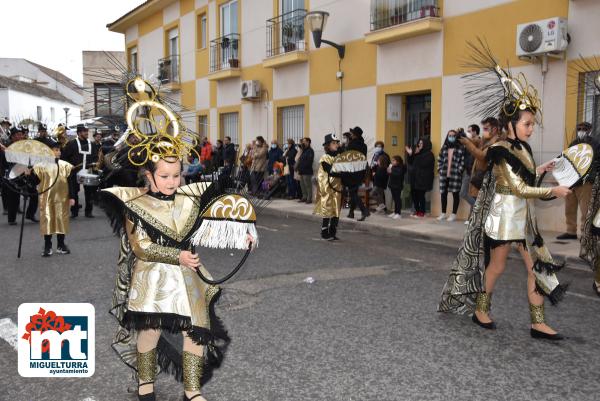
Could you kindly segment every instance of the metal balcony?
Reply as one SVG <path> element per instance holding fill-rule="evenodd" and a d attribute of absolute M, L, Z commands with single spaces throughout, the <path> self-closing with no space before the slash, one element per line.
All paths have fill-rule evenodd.
<path fill-rule="evenodd" d="M 304 23 L 304 18 L 307 12 L 305 9 L 297 9 L 267 20 L 266 41 L 266 54 L 267 58 L 295 51 L 302 51 L 306 50 Z"/>
<path fill-rule="evenodd" d="M 162 84 L 180 84 L 179 63 L 179 55 L 172 55 L 158 60 L 158 78 Z"/>
<path fill-rule="evenodd" d="M 240 65 L 239 57 L 240 39 L 240 34 L 231 34 L 215 39 L 210 42 L 210 74 L 229 69 L 239 69 Z"/>
<path fill-rule="evenodd" d="M 371 0 L 371 7 L 370 30 L 374 31 L 430 17 L 441 17 L 440 13 L 439 0 Z"/>

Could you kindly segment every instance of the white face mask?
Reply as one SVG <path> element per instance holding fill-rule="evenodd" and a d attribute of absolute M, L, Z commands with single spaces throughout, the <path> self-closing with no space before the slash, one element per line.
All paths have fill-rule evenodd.
<path fill-rule="evenodd" d="M 579 131 L 577 132 L 577 136 L 579 139 L 583 139 L 587 134 L 587 132 L 585 131 Z"/>
<path fill-rule="evenodd" d="M 381 152 L 382 150 L 382 148 L 378 146 L 379 147 L 375 147 L 375 151 L 377 152 Z"/>

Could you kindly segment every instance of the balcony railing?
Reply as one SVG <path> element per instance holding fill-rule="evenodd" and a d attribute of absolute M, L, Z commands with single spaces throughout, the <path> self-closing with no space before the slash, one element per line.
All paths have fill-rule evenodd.
<path fill-rule="evenodd" d="M 297 9 L 268 20 L 267 19 L 266 41 L 267 57 L 275 56 L 298 50 L 306 50 L 305 41 L 304 18 L 307 11 L 304 9 Z"/>
<path fill-rule="evenodd" d="M 440 17 L 439 0 L 372 0 L 371 5 L 371 31 L 374 31 L 429 17 Z"/>
<path fill-rule="evenodd" d="M 158 78 L 162 84 L 180 84 L 179 67 L 179 55 L 172 55 L 158 60 Z"/>
<path fill-rule="evenodd" d="M 210 44 L 210 71 L 211 73 L 233 68 L 239 68 L 239 58 L 240 36 L 239 34 L 230 34 L 211 41 Z"/>

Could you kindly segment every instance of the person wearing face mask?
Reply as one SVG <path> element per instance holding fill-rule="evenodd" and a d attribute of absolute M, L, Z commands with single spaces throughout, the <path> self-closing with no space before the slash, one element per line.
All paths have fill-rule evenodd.
<path fill-rule="evenodd" d="M 442 214 L 436 219 L 441 221 L 447 218 L 448 221 L 455 221 L 460 199 L 459 195 L 462 183 L 462 177 L 465 165 L 465 149 L 457 140 L 457 131 L 449 130 L 445 142 L 440 151 L 438 159 L 439 189 L 440 187 Z M 446 214 L 448 193 L 452 193 L 453 198 L 452 213 L 449 215 Z"/>
<path fill-rule="evenodd" d="M 417 218 L 422 218 L 425 216 L 426 204 L 426 193 L 433 189 L 435 157 L 432 151 L 432 143 L 428 137 L 421 137 L 417 143 L 414 149 L 408 146 L 405 148 L 408 156 L 407 159 L 408 164 L 409 182 L 411 189 L 411 194 L 415 211 L 410 217 Z"/>
<path fill-rule="evenodd" d="M 596 171 L 592 171 L 581 184 L 573 188 L 571 194 L 566 197 L 565 202 L 565 210 L 566 232 L 558 236 L 557 239 L 562 240 L 576 240 L 578 229 L 577 221 L 578 209 L 581 215 L 581 227 L 583 227 L 585 222 L 586 216 L 590 202 L 592 191 L 592 187 L 595 177 Z M 570 143 L 569 147 L 584 143 L 590 144 L 593 148 L 596 155 L 599 151 L 599 145 L 592 135 L 592 125 L 587 122 L 580 122 L 576 128 L 576 138 Z"/>
<path fill-rule="evenodd" d="M 283 150 L 280 148 L 277 140 L 273 139 L 271 142 L 270 148 L 268 152 L 268 158 L 267 171 L 269 175 L 273 175 L 273 167 L 275 162 L 281 162 L 283 159 Z"/>

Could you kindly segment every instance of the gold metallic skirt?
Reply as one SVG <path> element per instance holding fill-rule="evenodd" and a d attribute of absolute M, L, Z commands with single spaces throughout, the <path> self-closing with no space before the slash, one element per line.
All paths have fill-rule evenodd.
<path fill-rule="evenodd" d="M 495 193 L 492 202 L 489 213 L 485 222 L 485 234 L 490 238 L 497 241 L 525 240 L 526 236 L 527 210 L 527 200 L 513 195 Z"/>

